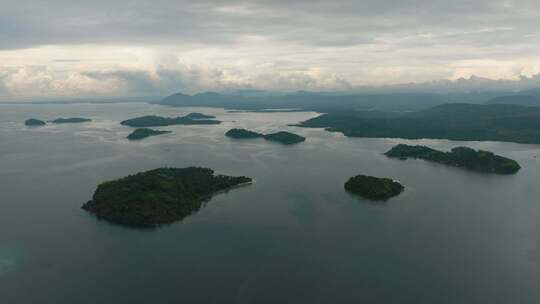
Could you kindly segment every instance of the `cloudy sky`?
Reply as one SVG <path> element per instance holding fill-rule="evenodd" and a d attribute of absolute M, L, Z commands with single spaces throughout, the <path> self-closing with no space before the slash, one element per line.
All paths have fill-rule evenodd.
<path fill-rule="evenodd" d="M 278 90 L 348 90 L 363 86 L 374 86 L 445 79 L 453 80 L 474 75 L 494 79 L 515 80 L 540 74 L 540 2 L 536 0 L 368 0 L 335 0 L 329 1 L 307 0 L 240 1 L 106 0 L 81 1 L 65 0 L 0 0 L 0 99 L 17 99 L 83 96 L 122 96 L 165 95 L 176 91 L 193 92 L 242 88 L 254 88 Z"/>

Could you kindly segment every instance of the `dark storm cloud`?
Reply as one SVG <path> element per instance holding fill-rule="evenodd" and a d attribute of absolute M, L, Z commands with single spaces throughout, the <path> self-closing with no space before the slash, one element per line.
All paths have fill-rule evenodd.
<path fill-rule="evenodd" d="M 157 44 L 233 44 L 246 36 L 259 36 L 278 41 L 319 46 L 339 46 L 369 43 L 386 38 L 400 38 L 422 34 L 416 43 L 424 41 L 434 44 L 462 43 L 479 45 L 506 44 L 538 34 L 537 17 L 540 10 L 540 4 L 536 1 L 483 0 L 473 1 L 458 0 L 452 1 L 405 0 L 401 1 L 178 1 L 167 0 L 149 1 L 117 0 L 76 1 L 64 0 L 38 1 L 20 0 L 3 3 L 0 12 L 0 49 L 12 49 L 53 44 L 76 44 L 91 43 L 152 45 Z"/>

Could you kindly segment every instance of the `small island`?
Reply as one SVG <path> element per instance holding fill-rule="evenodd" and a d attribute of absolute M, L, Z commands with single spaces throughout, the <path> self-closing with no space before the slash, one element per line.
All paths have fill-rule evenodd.
<path fill-rule="evenodd" d="M 263 135 L 266 140 L 273 141 L 288 145 L 304 142 L 306 138 L 296 134 L 288 132 L 282 131 L 280 132 Z"/>
<path fill-rule="evenodd" d="M 250 130 L 234 128 L 226 132 L 225 134 L 227 137 L 239 139 L 264 138 L 264 134 L 258 133 Z"/>
<path fill-rule="evenodd" d="M 225 135 L 228 137 L 238 139 L 246 139 L 263 138 L 266 140 L 277 142 L 288 145 L 299 143 L 305 141 L 305 137 L 292 133 L 283 131 L 274 133 L 266 134 L 259 133 L 244 129 L 235 128 L 228 131 Z"/>
<path fill-rule="evenodd" d="M 115 223 L 130 226 L 145 227 L 149 228 L 178 221 L 199 210 L 202 204 L 216 194 L 239 186 L 251 183 L 252 179 L 244 176 L 237 177 L 222 175 L 215 175 L 213 170 L 206 168 L 190 167 L 186 168 L 160 168 L 140 173 L 100 184 L 94 194 L 91 200 L 81 207 L 94 214 L 99 218 Z"/>
<path fill-rule="evenodd" d="M 156 127 L 160 126 L 183 125 L 209 125 L 220 124 L 222 121 L 207 118 L 215 118 L 199 113 L 192 113 L 185 116 L 179 117 L 172 117 L 174 118 L 150 115 L 134 118 L 122 121 L 121 124 L 132 127 Z"/>
<path fill-rule="evenodd" d="M 86 118 L 72 117 L 74 118 L 58 118 L 52 121 L 52 123 L 58 124 L 71 123 L 80 123 L 89 122 L 93 120 Z"/>
<path fill-rule="evenodd" d="M 215 119 L 216 117 L 212 115 L 209 115 L 201 113 L 193 112 L 195 113 L 191 113 L 184 116 L 185 118 L 194 119 Z"/>
<path fill-rule="evenodd" d="M 371 200 L 384 201 L 401 193 L 405 188 L 398 182 L 388 178 L 380 178 L 364 175 L 358 175 L 353 177 L 352 177 L 345 183 L 344 188 L 351 193 Z"/>
<path fill-rule="evenodd" d="M 38 119 L 30 118 L 25 121 L 25 125 L 28 126 L 42 126 L 46 125 L 46 122 Z"/>
<path fill-rule="evenodd" d="M 476 150 L 466 147 L 457 147 L 448 152 L 439 151 L 425 146 L 416 145 L 416 146 L 401 144 L 395 146 L 384 154 L 391 158 L 405 159 L 410 158 L 421 159 L 446 165 L 463 168 L 479 172 L 501 174 L 513 174 L 520 170 L 520 165 L 514 160 L 500 156 L 488 151 Z"/>
<path fill-rule="evenodd" d="M 171 133 L 173 133 L 171 131 L 167 131 L 155 130 L 147 128 L 139 128 L 130 133 L 127 137 L 127 139 L 132 140 L 141 140 L 148 137 Z"/>

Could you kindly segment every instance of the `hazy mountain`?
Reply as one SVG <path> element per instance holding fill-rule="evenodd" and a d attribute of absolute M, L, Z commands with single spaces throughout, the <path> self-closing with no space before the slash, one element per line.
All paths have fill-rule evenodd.
<path fill-rule="evenodd" d="M 540 106 L 540 97 L 528 95 L 508 95 L 506 96 L 500 96 L 492 99 L 487 102 L 489 104 L 508 104 L 512 105 L 535 106 Z"/>
<path fill-rule="evenodd" d="M 298 92 L 280 95 L 264 95 L 224 94 L 212 92 L 207 92 L 193 95 L 189 95 L 181 93 L 173 94 L 156 103 L 164 105 L 177 106 L 197 106 L 220 107 L 232 109 L 240 109 L 249 110 L 287 108 L 301 109 L 317 111 L 324 111 L 347 110 L 351 109 L 399 111 L 408 110 L 416 110 L 423 109 L 447 102 L 445 96 L 437 94 L 419 93 L 362 94 L 344 93 L 343 94 L 333 93 L 316 93 L 301 91 Z"/>

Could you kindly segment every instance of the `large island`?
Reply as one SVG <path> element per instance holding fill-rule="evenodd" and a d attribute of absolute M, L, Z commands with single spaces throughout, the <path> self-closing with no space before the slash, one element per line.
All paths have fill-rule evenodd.
<path fill-rule="evenodd" d="M 187 115 L 179 117 L 165 117 L 150 115 L 139 117 L 122 121 L 121 124 L 132 127 L 155 127 L 160 126 L 183 125 L 208 125 L 219 124 L 222 122 L 218 120 L 213 120 L 214 116 L 211 116 L 199 113 L 191 113 Z"/>
<path fill-rule="evenodd" d="M 289 132 L 283 131 L 278 132 L 274 133 L 266 134 L 259 133 L 244 129 L 235 128 L 228 131 L 225 135 L 228 137 L 238 139 L 243 139 L 264 138 L 265 140 L 277 142 L 288 145 L 299 143 L 305 141 L 305 137 Z"/>
<path fill-rule="evenodd" d="M 452 166 L 464 168 L 475 171 L 500 174 L 513 174 L 520 170 L 520 165 L 514 160 L 500 156 L 488 151 L 476 150 L 466 147 L 457 147 L 448 152 L 439 151 L 425 146 L 418 145 L 414 146 L 401 144 L 395 146 L 384 154 L 389 157 L 402 159 L 411 158 L 417 158 Z"/>
<path fill-rule="evenodd" d="M 347 191 L 353 194 L 355 194 L 371 200 L 382 201 L 386 200 L 399 194 L 404 190 L 404 187 L 398 182 L 388 178 L 380 178 L 364 175 L 358 175 L 353 177 L 352 177 L 346 182 L 344 186 Z"/>
<path fill-rule="evenodd" d="M 234 187 L 250 183 L 252 179 L 244 176 L 235 177 L 223 175 L 214 175 L 213 170 L 207 168 L 190 167 L 186 168 L 160 168 L 140 173 L 100 184 L 94 194 L 92 199 L 81 207 L 94 214 L 99 218 L 123 225 L 144 227 L 154 227 L 180 220 L 198 210 L 204 201 L 208 200 L 216 193 L 230 189 Z"/>
<path fill-rule="evenodd" d="M 349 137 L 395 138 L 418 139 L 426 138 L 477 141 L 502 141 L 531 144 L 540 144 L 540 107 L 528 107 L 516 105 L 500 104 L 486 104 L 488 105 L 456 103 L 437 106 L 426 110 L 399 112 L 362 110 L 354 111 L 336 111 L 327 113 L 300 123 L 299 127 L 322 128 L 332 132 L 340 132 Z"/>

